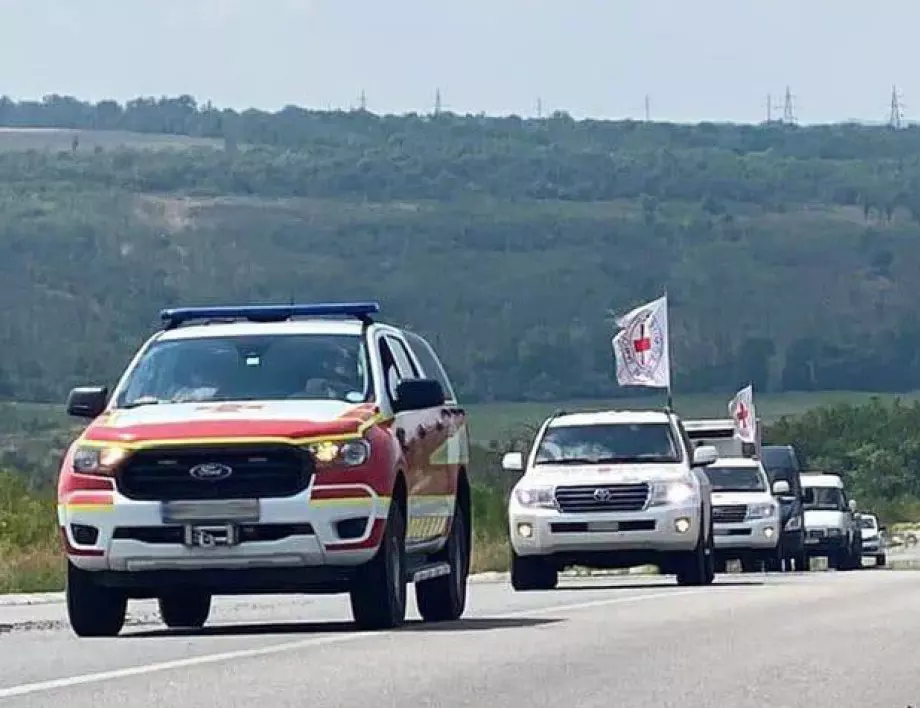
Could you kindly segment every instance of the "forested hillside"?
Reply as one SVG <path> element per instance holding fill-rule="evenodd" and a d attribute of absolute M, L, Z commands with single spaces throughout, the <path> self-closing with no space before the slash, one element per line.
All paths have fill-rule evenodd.
<path fill-rule="evenodd" d="M 0 398 L 60 400 L 69 386 L 88 381 L 111 382 L 164 306 L 183 303 L 369 298 L 381 300 L 386 318 L 420 329 L 436 343 L 467 401 L 607 397 L 612 391 L 609 317 L 667 289 L 672 303 L 672 346 L 679 390 L 728 392 L 752 378 L 759 390 L 904 390 L 920 388 L 920 319 L 915 313 L 920 277 L 920 131 L 842 125 L 815 127 L 656 124 L 469 116 L 376 116 L 365 112 L 323 113 L 291 108 L 276 114 L 199 107 L 190 97 L 92 105 L 58 96 L 36 104 L 0 99 L 0 189 L 0 335 L 9 348 L 0 362 Z M 88 145 L 78 132 L 67 149 L 35 150 L 35 138 L 17 144 L 18 128 L 50 128 L 184 135 L 175 150 Z"/>

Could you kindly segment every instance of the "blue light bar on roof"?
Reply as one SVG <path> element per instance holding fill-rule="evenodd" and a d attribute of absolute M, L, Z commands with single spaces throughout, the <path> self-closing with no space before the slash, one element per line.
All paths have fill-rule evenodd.
<path fill-rule="evenodd" d="M 363 321 L 370 321 L 370 315 L 380 311 L 379 302 L 354 302 L 352 303 L 320 303 L 310 304 L 189 307 L 165 309 L 160 312 L 160 318 L 168 329 L 174 328 L 193 320 L 215 320 L 244 319 L 255 322 L 276 322 L 283 321 L 296 317 L 343 316 L 355 317 Z"/>

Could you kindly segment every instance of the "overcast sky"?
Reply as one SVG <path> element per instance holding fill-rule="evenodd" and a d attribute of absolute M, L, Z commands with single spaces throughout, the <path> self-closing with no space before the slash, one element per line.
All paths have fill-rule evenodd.
<path fill-rule="evenodd" d="M 55 92 L 92 100 L 187 93 L 222 106 L 276 109 L 290 103 L 312 107 L 355 106 L 363 88 L 372 112 L 430 111 L 438 87 L 446 110 L 534 115 L 539 97 L 545 112 L 563 108 L 577 117 L 642 117 L 648 93 L 652 119 L 682 121 L 719 120 L 758 122 L 766 116 L 767 93 L 773 93 L 774 116 L 781 115 L 784 89 L 790 84 L 799 121 L 887 120 L 892 84 L 897 84 L 909 119 L 920 119 L 919 0 L 577 0 L 0 0 L 0 93 L 23 99 Z"/>

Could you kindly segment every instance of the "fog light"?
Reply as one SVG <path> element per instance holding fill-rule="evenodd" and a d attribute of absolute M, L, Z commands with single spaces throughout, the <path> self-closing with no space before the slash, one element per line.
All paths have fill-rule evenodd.
<path fill-rule="evenodd" d="M 677 532 L 682 534 L 687 532 L 691 528 L 691 523 L 689 519 L 685 517 L 681 517 L 675 520 L 674 525 Z"/>
<path fill-rule="evenodd" d="M 765 527 L 763 532 L 766 537 L 768 538 L 772 538 L 774 534 L 774 529 L 771 527 Z"/>
<path fill-rule="evenodd" d="M 523 538 L 528 538 L 532 537 L 533 533 L 533 528 L 531 524 L 527 523 L 521 523 L 517 525 L 517 531 L 519 535 Z"/>

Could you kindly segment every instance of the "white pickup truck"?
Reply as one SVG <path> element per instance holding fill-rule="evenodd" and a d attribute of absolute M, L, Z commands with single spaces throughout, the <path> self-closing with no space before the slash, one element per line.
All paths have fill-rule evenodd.
<path fill-rule="evenodd" d="M 623 568 L 648 564 L 657 565 L 663 574 L 675 574 L 680 585 L 709 585 L 715 576 L 711 486 L 703 468 L 717 460 L 717 451 L 709 445 L 693 449 L 678 416 L 666 411 L 608 411 L 561 414 L 545 420 L 527 457 L 519 452 L 506 453 L 502 464 L 508 471 L 525 472 L 512 491 L 508 507 L 510 542 L 513 549 L 511 579 L 515 590 L 553 589 L 556 585 L 559 571 L 572 564 L 594 568 Z"/>

